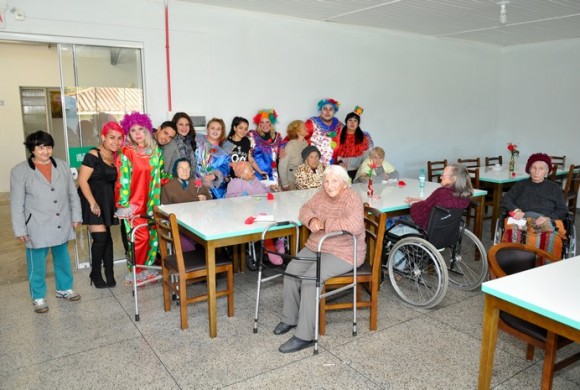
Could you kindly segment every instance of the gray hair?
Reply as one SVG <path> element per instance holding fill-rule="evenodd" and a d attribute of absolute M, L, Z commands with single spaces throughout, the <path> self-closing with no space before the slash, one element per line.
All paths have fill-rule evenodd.
<path fill-rule="evenodd" d="M 324 171 L 324 177 L 326 177 L 329 173 L 338 177 L 349 187 L 351 186 L 351 180 L 346 169 L 338 165 L 331 165 L 327 167 L 326 167 Z"/>
<path fill-rule="evenodd" d="M 463 164 L 452 163 L 447 165 L 452 168 L 452 175 L 456 178 L 455 182 L 453 186 L 454 191 L 454 195 L 462 198 L 466 198 L 471 197 L 473 193 L 473 189 L 471 181 L 471 178 L 467 169 Z"/>

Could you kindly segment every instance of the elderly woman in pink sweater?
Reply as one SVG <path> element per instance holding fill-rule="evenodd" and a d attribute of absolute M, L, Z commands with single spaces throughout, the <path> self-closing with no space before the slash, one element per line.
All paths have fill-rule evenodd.
<path fill-rule="evenodd" d="M 302 206 L 299 215 L 300 222 L 309 229 L 311 233 L 304 249 L 299 252 L 299 257 L 315 257 L 319 242 L 324 235 L 337 231 L 347 231 L 355 235 L 357 242 L 357 267 L 364 262 L 366 252 L 363 207 L 363 203 L 360 197 L 350 186 L 350 179 L 346 170 L 338 165 L 331 165 L 324 171 L 323 188 Z M 279 347 L 279 351 L 283 353 L 295 352 L 310 346 L 314 338 L 316 301 L 315 290 L 315 282 L 311 280 L 301 280 L 284 276 L 284 304 L 281 321 L 274 330 L 274 334 L 279 335 L 286 333 L 293 328 L 297 328 L 294 336 Z M 331 277 L 345 273 L 352 269 L 353 259 L 352 238 L 343 236 L 326 239 L 322 247 L 321 266 L 321 282 Z M 311 261 L 291 260 L 285 272 L 297 275 L 316 276 L 316 263 Z"/>

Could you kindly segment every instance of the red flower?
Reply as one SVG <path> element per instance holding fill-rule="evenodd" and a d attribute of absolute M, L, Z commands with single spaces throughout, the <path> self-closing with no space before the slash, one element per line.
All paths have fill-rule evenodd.
<path fill-rule="evenodd" d="M 277 165 L 275 161 L 272 161 L 271 166 L 271 168 L 276 169 L 277 167 Z"/>
<path fill-rule="evenodd" d="M 202 180 L 198 178 L 197 180 L 196 178 L 194 182 L 196 187 L 198 188 L 202 186 Z"/>
<path fill-rule="evenodd" d="M 218 153 L 216 152 L 218 151 L 217 148 L 211 148 L 209 152 L 212 154 Z"/>

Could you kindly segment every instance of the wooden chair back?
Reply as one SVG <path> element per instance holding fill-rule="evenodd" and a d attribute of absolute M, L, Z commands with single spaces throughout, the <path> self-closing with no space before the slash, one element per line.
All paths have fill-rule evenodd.
<path fill-rule="evenodd" d="M 548 380 L 550 383 L 543 383 L 543 388 L 551 388 L 551 383 L 554 372 L 580 359 L 580 352 L 560 361 L 556 364 L 556 351 L 573 342 L 569 339 L 556 335 L 554 343 L 548 342 L 553 337 L 549 332 L 518 317 L 501 311 L 499 317 L 499 329 L 527 343 L 526 360 L 533 360 L 534 351 L 535 347 L 545 350 L 544 370 L 548 370 L 543 379 Z M 491 278 L 497 278 L 534 268 L 550 262 L 560 261 L 559 258 L 536 247 L 517 243 L 501 243 L 492 247 L 488 253 L 488 259 Z"/>
<path fill-rule="evenodd" d="M 475 158 L 468 158 L 466 159 L 458 158 L 457 162 L 467 167 L 467 168 L 471 168 L 480 167 L 481 165 L 481 161 L 479 157 Z"/>
<path fill-rule="evenodd" d="M 429 181 L 433 181 L 438 182 L 441 175 L 441 173 L 434 173 L 437 172 L 442 172 L 446 166 L 447 165 L 447 161 L 445 158 L 444 160 L 434 161 L 428 161 L 427 164 L 427 180 Z"/>
<path fill-rule="evenodd" d="M 474 189 L 479 189 L 480 187 L 479 174 L 479 168 L 467 168 L 467 170 L 471 179 L 472 185 Z"/>
<path fill-rule="evenodd" d="M 568 206 L 569 211 L 571 211 L 575 217 L 576 212 L 578 193 L 580 185 L 580 169 L 576 170 L 577 169 L 575 165 L 571 163 L 569 170 L 566 181 L 564 189 L 564 198 Z"/>
<path fill-rule="evenodd" d="M 503 163 L 503 159 L 501 155 L 500 155 L 496 157 L 485 157 L 485 166 L 495 166 L 493 165 L 498 164 L 502 165 Z"/>
<path fill-rule="evenodd" d="M 565 169 L 566 165 L 566 157 L 565 155 L 563 156 L 550 156 L 551 162 L 552 160 L 552 165 L 556 165 L 558 169 L 562 169 L 561 170 Z"/>
<path fill-rule="evenodd" d="M 379 210 L 371 207 L 365 202 L 364 213 L 365 235 L 367 248 L 365 262 L 357 270 L 357 308 L 370 307 L 369 330 L 377 330 L 378 308 L 378 298 L 379 286 L 381 281 L 380 274 L 382 265 L 381 260 L 386 224 L 386 215 Z M 324 336 L 326 323 L 325 319 L 326 311 L 330 310 L 351 309 L 353 306 L 352 298 L 348 301 L 342 302 L 327 302 L 324 298 L 320 303 L 320 334 Z M 335 289 L 353 282 L 353 275 L 350 271 L 349 273 L 331 278 L 325 281 L 323 288 L 323 293 L 328 289 Z M 368 300 L 364 300 L 364 295 L 359 293 L 362 287 L 365 289 L 369 296 Z"/>

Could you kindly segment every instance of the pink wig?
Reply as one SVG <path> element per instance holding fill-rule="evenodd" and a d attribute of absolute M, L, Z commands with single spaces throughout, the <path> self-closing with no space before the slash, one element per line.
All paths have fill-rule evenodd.
<path fill-rule="evenodd" d="M 147 114 L 143 114 L 138 112 L 133 112 L 130 114 L 126 114 L 120 123 L 123 129 L 125 135 L 129 134 L 129 131 L 132 126 L 137 125 L 147 128 L 151 135 L 153 126 L 151 120 Z"/>
<path fill-rule="evenodd" d="M 318 103 L 318 110 L 321 111 L 322 107 L 329 104 L 333 106 L 336 113 L 337 112 L 338 112 L 340 105 L 340 104 L 337 100 L 330 98 L 323 98 L 325 99 L 321 99 Z"/>
<path fill-rule="evenodd" d="M 101 135 L 103 136 L 107 136 L 107 134 L 111 131 L 116 131 L 120 133 L 124 136 L 124 132 L 122 127 L 116 122 L 112 121 L 109 121 L 104 124 L 101 131 Z"/>
<path fill-rule="evenodd" d="M 253 118 L 253 121 L 256 125 L 259 124 L 261 119 L 264 118 L 268 118 L 273 126 L 274 125 L 276 124 L 278 115 L 274 109 L 261 109 L 263 110 L 259 110 L 257 115 Z"/>

